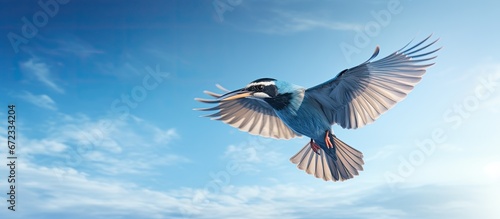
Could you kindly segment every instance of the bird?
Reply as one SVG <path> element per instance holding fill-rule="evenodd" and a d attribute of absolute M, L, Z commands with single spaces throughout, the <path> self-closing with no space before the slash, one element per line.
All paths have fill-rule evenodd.
<path fill-rule="evenodd" d="M 431 42 L 431 35 L 413 45 L 411 41 L 402 48 L 383 58 L 373 61 L 378 56 L 380 49 L 378 45 L 368 60 L 354 67 L 343 70 L 330 80 L 307 89 L 303 87 L 284 81 L 271 78 L 262 78 L 252 81 L 242 88 L 231 91 L 217 84 L 216 86 L 226 94 L 203 91 L 214 99 L 194 98 L 200 102 L 216 105 L 209 108 L 195 108 L 201 111 L 212 111 L 213 113 L 205 116 L 223 122 L 248 133 L 278 139 L 290 139 L 296 137 L 306 136 L 310 139 L 307 143 L 298 153 L 291 157 L 290 161 L 300 169 L 311 175 L 326 181 L 343 181 L 352 178 L 364 169 L 363 153 L 338 138 L 331 129 L 334 124 L 346 129 L 357 129 L 373 122 L 383 114 L 405 98 L 421 80 L 428 67 L 434 65 L 435 54 L 442 48 L 432 49 L 439 38 Z"/>

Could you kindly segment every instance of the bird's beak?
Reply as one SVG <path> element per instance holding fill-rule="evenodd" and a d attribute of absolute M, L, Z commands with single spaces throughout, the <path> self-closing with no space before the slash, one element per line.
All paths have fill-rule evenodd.
<path fill-rule="evenodd" d="M 236 90 L 223 95 L 222 98 L 223 98 L 222 101 L 226 101 L 238 99 L 247 97 L 252 96 L 253 93 L 248 91 L 243 90 L 245 89 L 239 89 L 241 90 Z"/>

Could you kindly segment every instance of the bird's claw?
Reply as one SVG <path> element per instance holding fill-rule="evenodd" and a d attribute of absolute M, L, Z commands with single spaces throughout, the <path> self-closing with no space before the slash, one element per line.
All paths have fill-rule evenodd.
<path fill-rule="evenodd" d="M 331 141 L 330 140 L 330 134 L 328 129 L 325 134 L 325 140 L 327 148 L 331 149 L 332 147 L 333 149 L 333 145 Z"/>
<path fill-rule="evenodd" d="M 321 149 L 319 145 L 317 145 L 311 138 L 310 145 L 312 150 L 318 155 L 320 155 L 320 149 Z"/>

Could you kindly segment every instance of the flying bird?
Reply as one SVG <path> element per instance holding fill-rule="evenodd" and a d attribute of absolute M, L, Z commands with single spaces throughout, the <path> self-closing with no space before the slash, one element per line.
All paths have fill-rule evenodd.
<path fill-rule="evenodd" d="M 359 65 L 342 71 L 332 79 L 313 87 L 307 89 L 284 81 L 270 78 L 262 78 L 251 82 L 241 89 L 230 91 L 217 84 L 217 87 L 226 93 L 222 95 L 208 91 L 204 92 L 216 99 L 211 100 L 196 98 L 195 100 L 205 103 L 216 104 L 214 107 L 197 109 L 203 111 L 217 111 L 207 116 L 225 123 L 251 134 L 280 139 L 289 139 L 300 136 L 306 136 L 311 139 L 301 150 L 290 159 L 298 168 L 326 181 L 342 181 L 352 178 L 363 170 L 363 154 L 339 139 L 331 128 L 334 123 L 346 129 L 353 129 L 360 128 L 375 121 L 380 115 L 390 109 L 398 102 L 404 99 L 407 95 L 421 79 L 427 68 L 433 65 L 432 60 L 436 58 L 435 53 L 442 48 L 428 49 L 440 39 L 429 42 L 430 36 L 410 47 L 411 42 L 401 49 L 379 60 L 372 61 L 379 53 L 378 45 L 372 56 L 365 62 Z"/>

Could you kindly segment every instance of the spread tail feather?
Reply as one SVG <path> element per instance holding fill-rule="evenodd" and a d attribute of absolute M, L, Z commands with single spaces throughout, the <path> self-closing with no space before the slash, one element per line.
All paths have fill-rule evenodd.
<path fill-rule="evenodd" d="M 336 160 L 322 150 L 319 154 L 315 153 L 311 147 L 310 143 L 306 144 L 297 154 L 290 158 L 291 163 L 297 164 L 298 168 L 305 171 L 306 173 L 314 175 L 317 178 L 321 178 L 328 182 L 328 180 L 335 181 L 343 181 L 354 177 L 354 175 L 358 175 L 358 171 L 364 170 L 362 166 L 364 163 L 363 159 L 363 154 L 359 151 L 351 147 L 339 139 L 334 135 L 332 135 L 336 153 L 335 152 Z"/>

